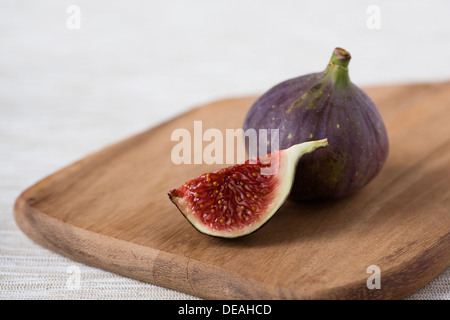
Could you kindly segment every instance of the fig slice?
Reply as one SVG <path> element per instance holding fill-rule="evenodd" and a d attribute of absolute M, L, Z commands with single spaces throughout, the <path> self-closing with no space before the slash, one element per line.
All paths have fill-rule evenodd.
<path fill-rule="evenodd" d="M 267 222 L 278 210 L 286 200 L 291 190 L 294 180 L 297 164 L 302 155 L 309 153 L 317 149 L 328 145 L 327 139 L 299 143 L 287 149 L 277 151 L 267 155 L 247 160 L 243 163 L 207 173 L 187 182 L 177 189 L 171 190 L 168 195 L 170 199 L 189 222 L 200 232 L 212 236 L 230 238 L 240 237 L 254 232 Z"/>

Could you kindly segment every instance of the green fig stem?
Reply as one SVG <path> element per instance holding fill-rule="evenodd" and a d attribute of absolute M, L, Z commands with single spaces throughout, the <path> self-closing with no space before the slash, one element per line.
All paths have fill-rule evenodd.
<path fill-rule="evenodd" d="M 351 59 L 351 56 L 349 52 L 341 48 L 335 48 L 333 54 L 327 67 L 325 73 L 329 79 L 333 81 L 337 85 L 348 85 L 350 82 L 348 71 L 348 66 Z"/>

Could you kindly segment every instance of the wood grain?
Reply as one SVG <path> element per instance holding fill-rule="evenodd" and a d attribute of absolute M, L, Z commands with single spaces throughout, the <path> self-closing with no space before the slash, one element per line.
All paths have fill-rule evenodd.
<path fill-rule="evenodd" d="M 200 234 L 183 217 L 168 199 L 166 192 L 203 173 L 216 169 L 222 165 L 174 165 L 170 157 L 172 147 L 177 143 L 170 140 L 172 130 L 179 128 L 193 129 L 194 120 L 203 120 L 203 129 L 216 128 L 222 130 L 241 127 L 244 116 L 256 97 L 244 97 L 221 100 L 194 109 L 172 120 L 103 149 L 53 174 L 25 190 L 18 198 L 15 205 L 15 220 L 24 233 L 41 245 L 78 261 L 126 276 L 210 299 L 399 299 L 419 289 L 448 267 L 450 259 L 450 82 L 430 84 L 419 84 L 366 88 L 367 92 L 377 104 L 386 123 L 391 145 L 388 161 L 380 174 L 365 188 L 353 196 L 331 203 L 302 204 L 288 201 L 265 226 L 253 234 L 237 239 L 220 239 Z M 370 275 L 366 271 L 369 265 L 378 265 L 381 271 L 381 289 L 368 289 L 365 282 Z"/>

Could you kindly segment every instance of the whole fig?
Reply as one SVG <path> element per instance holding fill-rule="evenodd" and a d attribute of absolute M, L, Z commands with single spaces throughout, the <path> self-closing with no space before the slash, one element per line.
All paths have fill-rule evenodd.
<path fill-rule="evenodd" d="M 334 199 L 349 195 L 366 185 L 380 172 L 388 156 L 389 142 L 385 126 L 376 106 L 366 93 L 350 81 L 348 67 L 351 57 L 350 53 L 341 48 L 335 48 L 327 68 L 322 72 L 310 74 L 287 80 L 271 88 L 256 100 L 250 109 L 244 121 L 243 129 L 275 129 L 279 129 L 279 149 L 285 149 L 295 144 L 327 137 L 329 143 L 328 147 L 302 157 L 298 163 L 295 179 L 290 198 L 300 200 Z M 271 142 L 270 130 L 267 130 L 267 145 Z"/>

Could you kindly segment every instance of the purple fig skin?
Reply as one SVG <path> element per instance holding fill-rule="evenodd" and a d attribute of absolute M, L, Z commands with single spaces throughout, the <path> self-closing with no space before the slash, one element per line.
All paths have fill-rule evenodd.
<path fill-rule="evenodd" d="M 349 80 L 347 67 L 351 56 L 348 52 L 337 47 L 327 68 L 324 72 L 306 75 L 285 81 L 268 90 L 251 107 L 244 121 L 243 129 L 279 129 L 279 148 L 284 149 L 302 142 L 326 138 L 330 141 L 328 147 L 304 156 L 298 163 L 295 179 L 290 198 L 296 200 L 313 200 L 336 199 L 352 194 L 366 185 L 381 171 L 389 152 L 389 141 L 385 126 L 376 106 L 369 96 Z M 268 130 L 268 145 L 271 138 Z"/>

